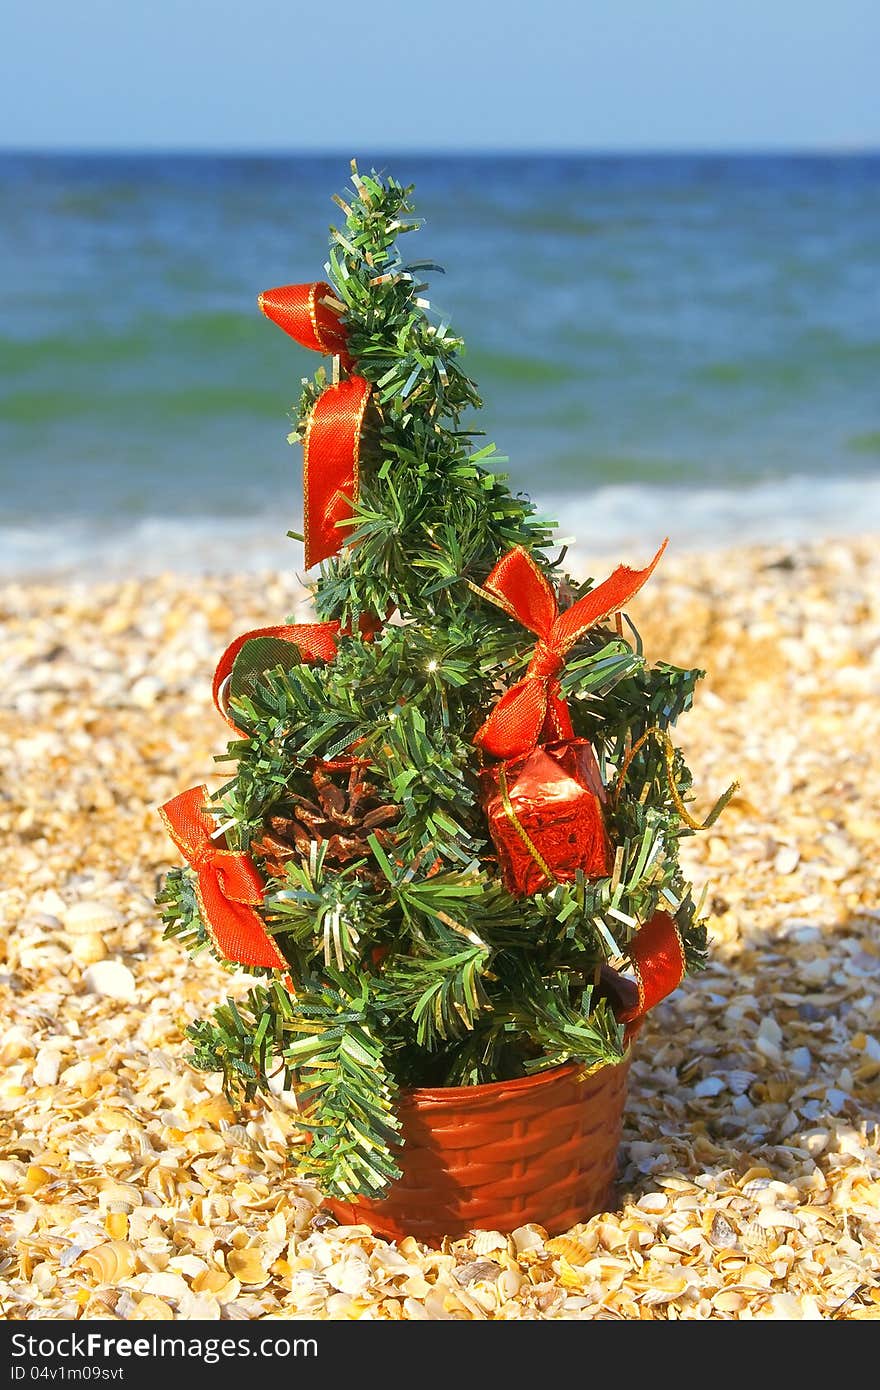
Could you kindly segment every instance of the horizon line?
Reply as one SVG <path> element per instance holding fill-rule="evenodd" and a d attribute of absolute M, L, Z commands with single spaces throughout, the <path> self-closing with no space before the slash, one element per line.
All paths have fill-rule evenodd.
<path fill-rule="evenodd" d="M 374 145 L 372 151 L 385 157 L 454 158 L 543 158 L 584 157 L 588 158 L 739 157 L 743 158 L 778 157 L 862 157 L 880 154 L 879 142 L 875 144 L 838 143 L 823 145 L 784 144 L 765 146 L 685 146 L 558 147 L 548 146 L 498 148 L 489 146 L 468 148 L 417 146 L 402 147 Z M 282 146 L 218 145 L 192 146 L 138 145 L 0 145 L 0 156 L 91 157 L 125 157 L 148 156 L 329 159 L 341 158 L 350 161 L 352 154 L 340 147 L 304 148 Z"/>

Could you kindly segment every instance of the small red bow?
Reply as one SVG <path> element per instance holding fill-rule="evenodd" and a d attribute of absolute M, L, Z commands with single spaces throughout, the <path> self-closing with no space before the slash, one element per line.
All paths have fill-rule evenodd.
<path fill-rule="evenodd" d="M 204 810 L 208 797 L 207 788 L 201 786 L 190 789 L 167 802 L 159 811 L 168 833 L 197 875 L 195 889 L 203 921 L 217 951 L 226 960 L 248 966 L 279 967 L 287 971 L 287 962 L 254 907 L 264 901 L 263 881 L 249 856 L 219 847 L 210 836 L 216 825 Z"/>
<path fill-rule="evenodd" d="M 561 693 L 559 678 L 569 651 L 589 629 L 623 607 L 636 594 L 652 574 L 667 544 L 665 540 L 649 566 L 639 572 L 620 565 L 610 577 L 560 614 L 553 587 L 526 550 L 517 546 L 500 559 L 479 591 L 539 637 L 524 677 L 503 694 L 476 735 L 475 743 L 496 758 L 510 759 L 530 752 L 540 741 L 573 738 L 573 730 L 567 705 Z"/>
<path fill-rule="evenodd" d="M 362 422 L 372 385 L 361 376 L 349 375 L 347 379 L 325 389 L 315 404 L 308 421 L 303 444 L 305 563 L 307 568 L 336 554 L 350 533 L 353 502 L 358 498 L 360 445 Z M 347 349 L 347 330 L 326 298 L 333 298 L 332 288 L 324 282 L 277 287 L 258 296 L 258 305 L 264 314 L 303 346 L 318 352 L 339 356 L 342 367 L 350 373 L 354 363 Z"/>

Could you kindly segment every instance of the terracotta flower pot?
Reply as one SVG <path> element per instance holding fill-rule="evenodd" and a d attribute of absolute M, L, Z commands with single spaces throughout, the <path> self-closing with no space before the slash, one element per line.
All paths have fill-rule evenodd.
<path fill-rule="evenodd" d="M 327 1206 L 342 1224 L 367 1224 L 378 1235 L 394 1239 L 410 1235 L 434 1243 L 445 1235 L 457 1237 L 476 1227 L 507 1232 L 527 1222 L 537 1222 L 554 1235 L 606 1208 L 613 1192 L 630 1055 L 621 1063 L 587 1074 L 574 1062 L 527 1078 L 478 1086 L 411 1090 L 402 1097 L 400 1112 L 405 1143 L 398 1161 L 403 1173 L 383 1200 L 328 1201 Z"/>

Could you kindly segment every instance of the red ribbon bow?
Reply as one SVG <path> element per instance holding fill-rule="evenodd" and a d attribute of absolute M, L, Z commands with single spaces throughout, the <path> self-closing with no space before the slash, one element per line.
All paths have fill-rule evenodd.
<path fill-rule="evenodd" d="M 636 571 L 620 565 L 610 577 L 560 614 L 552 585 L 525 549 L 516 546 L 495 564 L 480 592 L 537 635 L 539 639 L 524 677 L 502 695 L 477 734 L 474 742 L 494 757 L 508 759 L 527 754 L 542 740 L 570 739 L 574 734 L 567 705 L 561 693 L 559 679 L 568 652 L 589 629 L 623 607 L 649 579 L 666 546 L 665 540 L 647 569 Z"/>
<path fill-rule="evenodd" d="M 287 962 L 253 906 L 264 902 L 263 881 L 249 856 L 219 847 L 211 837 L 216 825 L 204 810 L 208 797 L 207 788 L 199 786 L 182 793 L 161 807 L 159 812 L 169 834 L 197 875 L 195 889 L 203 921 L 217 951 L 226 960 L 248 966 L 279 967 L 287 971 Z"/>
<path fill-rule="evenodd" d="M 349 523 L 359 489 L 359 459 L 362 421 L 372 385 L 359 375 L 349 375 L 346 380 L 328 387 L 318 399 L 309 418 L 303 443 L 303 465 L 305 564 L 307 568 L 336 554 L 353 528 Z M 347 332 L 334 309 L 323 301 L 334 293 L 329 285 L 322 282 L 285 286 L 266 291 L 257 298 L 262 312 L 303 346 L 325 354 L 338 355 L 344 369 L 350 373 L 353 363 L 347 348 Z"/>

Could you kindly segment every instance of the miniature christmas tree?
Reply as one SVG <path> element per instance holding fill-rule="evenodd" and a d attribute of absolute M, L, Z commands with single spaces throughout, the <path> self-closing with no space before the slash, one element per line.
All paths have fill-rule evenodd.
<path fill-rule="evenodd" d="M 697 826 L 686 807 L 691 775 L 667 731 L 690 705 L 700 671 L 647 663 L 636 635 L 614 618 L 653 570 L 619 569 L 601 584 L 576 583 L 553 555 L 553 527 L 508 487 L 492 445 L 476 448 L 469 416 L 482 402 L 461 365 L 462 343 L 424 298 L 423 273 L 439 267 L 403 258 L 396 244 L 417 229 L 408 187 L 355 170 L 342 228 L 332 230 L 327 282 L 266 292 L 260 306 L 281 328 L 334 360 L 304 387 L 295 437 L 304 444 L 306 560 L 323 562 L 314 595 L 319 622 L 262 629 L 233 643 L 218 667 L 215 695 L 237 733 L 227 752 L 234 774 L 213 798 L 197 788 L 164 807 L 164 818 L 189 864 L 168 874 L 161 896 L 167 934 L 260 976 L 244 1002 L 228 1001 L 190 1029 L 195 1067 L 221 1072 L 229 1094 L 250 1100 L 280 1070 L 296 1089 L 311 1136 L 301 1167 L 330 1194 L 380 1196 L 398 1172 L 400 1088 L 466 1086 L 529 1075 L 573 1059 L 589 1068 L 620 1061 L 640 1014 L 705 959 L 706 931 L 679 865 L 679 842 Z"/>

